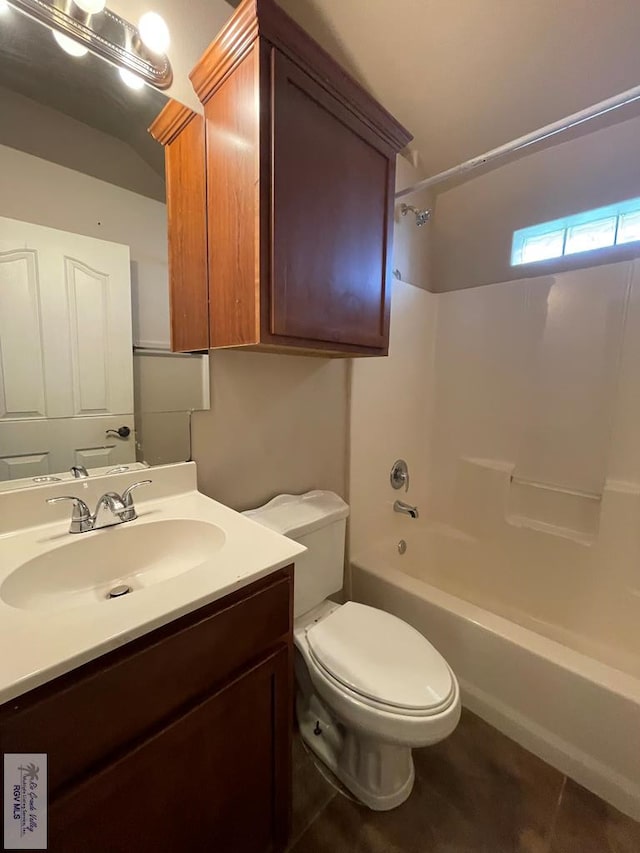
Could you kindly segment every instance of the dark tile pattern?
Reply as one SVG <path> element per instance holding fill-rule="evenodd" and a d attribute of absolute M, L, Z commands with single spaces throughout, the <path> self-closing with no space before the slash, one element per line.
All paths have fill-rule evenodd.
<path fill-rule="evenodd" d="M 550 852 L 555 853 L 640 853 L 640 823 L 635 822 L 571 780 L 567 780 L 553 832 Z"/>
<path fill-rule="evenodd" d="M 640 853 L 640 826 L 614 810 L 466 710 L 458 728 L 450 738 L 433 747 L 415 751 L 416 781 L 413 793 L 406 803 L 391 812 L 375 813 L 338 794 L 331 797 L 303 832 L 292 838 L 291 853 L 458 853 Z"/>
<path fill-rule="evenodd" d="M 315 760 L 308 752 L 299 735 L 294 740 L 292 761 L 293 767 L 292 827 L 290 839 L 293 846 L 296 841 L 336 795 L 336 791 L 316 767 Z"/>

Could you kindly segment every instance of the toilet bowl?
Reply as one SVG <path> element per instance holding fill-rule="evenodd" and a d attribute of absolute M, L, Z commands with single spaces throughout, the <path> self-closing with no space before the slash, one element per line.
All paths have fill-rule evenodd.
<path fill-rule="evenodd" d="M 445 661 L 424 637 L 401 620 L 383 611 L 352 602 L 341 606 L 325 601 L 318 608 L 296 620 L 295 629 L 297 698 L 296 709 L 302 737 L 312 750 L 359 800 L 374 810 L 388 810 L 401 804 L 411 794 L 414 778 L 412 748 L 434 744 L 450 735 L 460 719 L 460 698 L 457 680 Z"/>
<path fill-rule="evenodd" d="M 449 736 L 460 719 L 460 696 L 458 683 L 449 665 L 425 637 L 402 620 L 384 611 L 354 602 L 338 605 L 326 597 L 342 588 L 345 528 L 348 506 L 331 492 L 314 491 L 300 496 L 283 495 L 246 515 L 306 545 L 309 550 L 296 562 L 294 583 L 296 710 L 301 736 L 312 751 L 362 803 L 375 810 L 391 810 L 409 797 L 414 783 L 412 748 L 431 745 Z"/>

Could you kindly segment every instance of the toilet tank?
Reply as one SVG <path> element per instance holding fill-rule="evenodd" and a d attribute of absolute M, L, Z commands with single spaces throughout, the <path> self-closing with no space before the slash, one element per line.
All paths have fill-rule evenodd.
<path fill-rule="evenodd" d="M 294 616 L 298 617 L 319 604 L 329 596 L 343 587 L 346 521 L 350 508 L 337 494 L 327 491 L 315 490 L 301 495 L 279 495 L 263 506 L 244 513 L 247 517 L 304 545 L 309 550 L 296 559 L 295 566 L 294 599 Z"/>

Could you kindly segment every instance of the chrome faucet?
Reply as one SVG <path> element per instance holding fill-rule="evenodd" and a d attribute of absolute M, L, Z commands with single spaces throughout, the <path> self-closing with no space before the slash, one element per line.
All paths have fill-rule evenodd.
<path fill-rule="evenodd" d="M 152 480 L 144 480 L 131 485 L 120 495 L 115 492 L 108 492 L 102 495 L 98 501 L 95 512 L 91 513 L 85 501 L 75 496 L 63 496 L 47 499 L 47 503 L 53 504 L 63 501 L 73 501 L 73 507 L 69 533 L 74 534 L 83 533 L 109 526 L 136 520 L 137 514 L 132 495 L 133 491 L 140 486 L 151 484 Z M 98 516 L 103 508 L 109 510 L 111 514 L 116 520 L 111 519 L 106 523 L 98 524 Z"/>
<path fill-rule="evenodd" d="M 90 477 L 85 466 L 81 465 L 75 465 L 70 468 L 70 472 L 75 479 L 82 479 Z"/>
<path fill-rule="evenodd" d="M 406 503 L 400 500 L 396 500 L 393 505 L 394 512 L 396 512 L 407 515 L 416 520 L 419 516 L 419 512 L 417 506 L 413 506 Z"/>
<path fill-rule="evenodd" d="M 107 509 L 112 515 L 117 517 L 120 521 L 124 521 L 123 517 L 127 510 L 125 506 L 123 498 L 116 492 L 111 491 L 104 493 L 99 499 L 94 514 L 94 518 L 97 519 L 102 509 Z"/>

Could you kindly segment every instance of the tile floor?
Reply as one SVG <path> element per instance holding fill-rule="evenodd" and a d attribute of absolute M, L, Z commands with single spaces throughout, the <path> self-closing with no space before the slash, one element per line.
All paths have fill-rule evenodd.
<path fill-rule="evenodd" d="M 297 736 L 294 751 L 294 814 L 290 853 L 450 853 L 640 853 L 640 824 L 632 821 L 530 753 L 466 710 L 457 731 L 440 745 L 415 751 L 416 783 L 410 799 L 398 809 L 385 813 L 374 813 L 336 792 L 320 772 Z"/>

